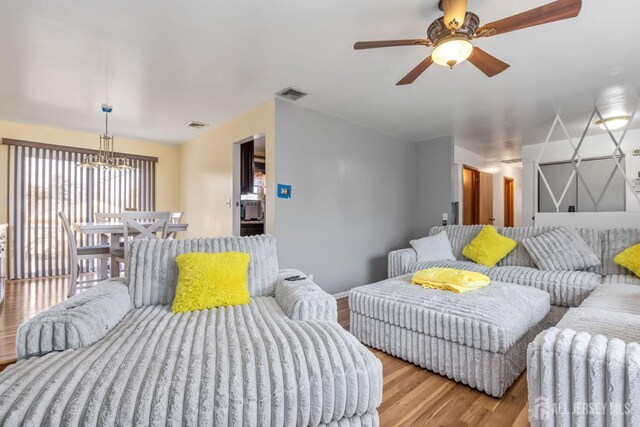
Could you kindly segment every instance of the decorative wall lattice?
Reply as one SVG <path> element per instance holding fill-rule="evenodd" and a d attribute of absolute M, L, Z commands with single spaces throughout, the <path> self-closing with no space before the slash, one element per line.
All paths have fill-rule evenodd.
<path fill-rule="evenodd" d="M 625 171 L 624 164 L 624 154 L 621 145 L 626 136 L 637 110 L 637 103 L 618 140 L 608 127 L 599 109 L 595 107 L 591 114 L 577 145 L 569 134 L 561 117 L 557 114 L 535 163 L 535 168 L 543 184 L 546 188 L 556 209 L 556 212 L 560 212 L 560 207 L 574 179 L 577 178 L 582 184 L 596 211 L 600 210 L 600 205 L 616 174 L 621 174 L 628 188 L 640 206 L 640 195 L 634 191 L 634 185 Z M 610 156 L 605 156 L 612 160 L 614 164 L 604 187 L 598 195 L 590 188 L 586 179 L 581 171 L 580 166 L 583 161 L 580 151 L 590 128 L 596 119 L 603 121 L 605 129 L 613 145 L 613 150 Z M 544 153 L 557 126 L 560 126 L 566 140 L 574 150 L 570 160 L 573 169 L 561 194 L 557 198 L 541 166 Z"/>

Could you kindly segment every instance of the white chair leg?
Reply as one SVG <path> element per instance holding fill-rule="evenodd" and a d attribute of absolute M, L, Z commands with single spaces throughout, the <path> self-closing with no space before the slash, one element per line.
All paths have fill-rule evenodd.
<path fill-rule="evenodd" d="M 107 267 L 108 261 L 109 260 L 105 257 L 98 259 L 99 267 L 99 276 L 100 280 L 104 280 L 108 278 Z"/>
<path fill-rule="evenodd" d="M 76 293 L 78 277 L 78 261 L 74 256 L 71 262 L 71 273 L 70 271 L 68 290 L 67 296 L 72 297 Z"/>

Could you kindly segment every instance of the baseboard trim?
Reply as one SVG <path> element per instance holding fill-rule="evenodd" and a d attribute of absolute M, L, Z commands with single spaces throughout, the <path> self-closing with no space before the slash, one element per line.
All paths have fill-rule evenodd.
<path fill-rule="evenodd" d="M 334 298 L 338 299 L 346 297 L 349 295 L 350 291 L 343 291 L 345 292 L 341 292 L 334 294 L 333 293 Z"/>

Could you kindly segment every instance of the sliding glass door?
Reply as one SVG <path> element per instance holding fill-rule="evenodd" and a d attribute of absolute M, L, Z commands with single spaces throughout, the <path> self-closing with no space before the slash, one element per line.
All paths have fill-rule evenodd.
<path fill-rule="evenodd" d="M 68 242 L 57 213 L 62 210 L 72 223 L 94 221 L 94 212 L 105 212 L 118 213 L 125 209 L 155 210 L 155 164 L 158 159 L 131 158 L 135 169 L 128 171 L 102 170 L 82 168 L 77 165 L 88 151 L 36 143 L 3 140 L 4 144 L 10 145 L 9 196 L 10 249 L 9 275 L 10 279 L 17 279 L 68 274 Z M 99 244 L 102 236 L 75 235 L 79 246 Z M 96 267 L 95 261 L 84 261 L 81 266 L 82 271 L 94 271 Z"/>

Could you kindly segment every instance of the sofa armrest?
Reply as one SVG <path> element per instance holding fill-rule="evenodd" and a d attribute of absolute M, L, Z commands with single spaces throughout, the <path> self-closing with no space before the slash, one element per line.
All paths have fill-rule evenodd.
<path fill-rule="evenodd" d="M 93 344 L 105 336 L 117 325 L 132 308 L 129 293 L 124 278 L 106 280 L 79 294 L 42 312 L 20 326 L 17 332 L 16 342 L 17 358 L 22 359 L 33 356 L 41 355 L 54 351 L 61 351 L 74 348 L 81 348 Z"/>
<path fill-rule="evenodd" d="M 297 275 L 306 276 L 298 270 L 280 270 L 275 291 L 275 299 L 287 316 L 293 320 L 324 320 L 337 322 L 337 303 L 335 298 L 321 289 L 318 285 L 308 279 L 293 281 L 284 281 L 285 278 Z"/>
<path fill-rule="evenodd" d="M 408 266 L 413 263 L 417 262 L 417 255 L 416 251 L 412 248 L 407 248 L 393 251 L 388 254 L 388 278 L 392 278 L 406 274 Z"/>
<path fill-rule="evenodd" d="M 619 339 L 565 329 L 551 328 L 538 335 L 534 341 L 529 344 L 527 356 L 528 366 L 527 373 L 529 400 L 529 420 L 532 426 L 609 425 L 640 425 L 640 344 L 635 342 L 627 343 Z"/>

